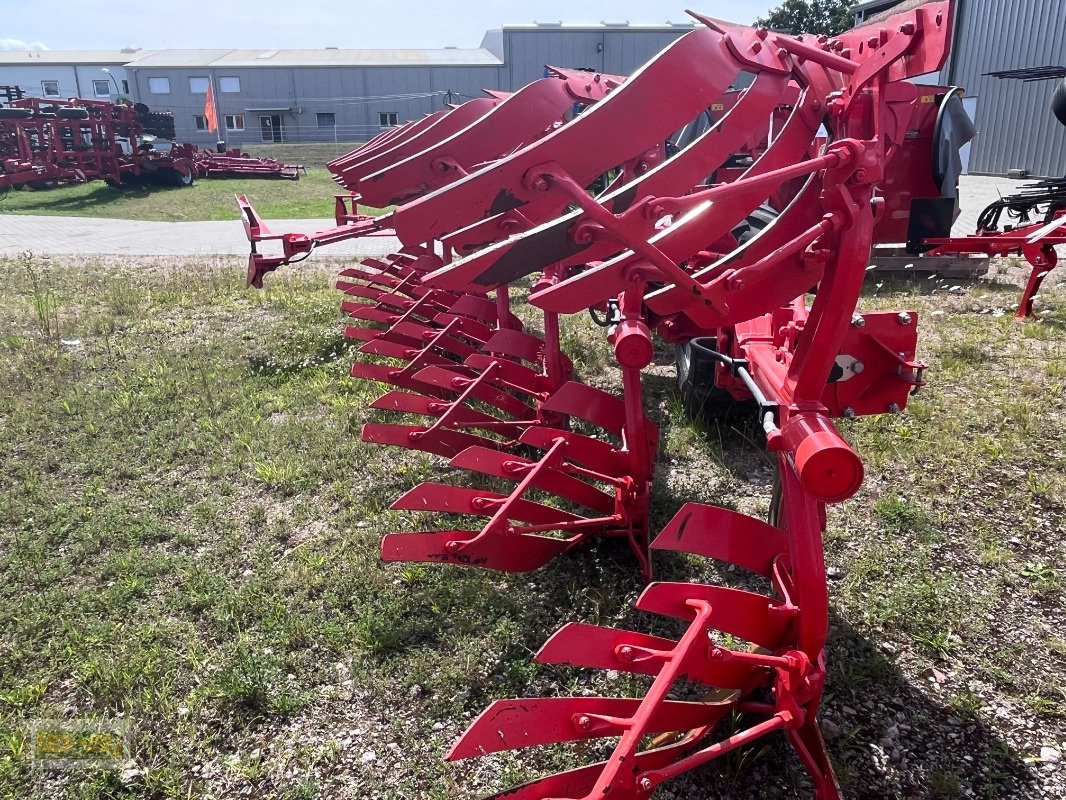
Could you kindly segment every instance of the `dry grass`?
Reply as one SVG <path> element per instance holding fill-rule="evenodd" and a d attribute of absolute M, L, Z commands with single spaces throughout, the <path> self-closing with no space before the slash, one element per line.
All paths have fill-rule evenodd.
<path fill-rule="evenodd" d="M 441 762 L 448 743 L 488 701 L 509 695 L 631 691 L 626 681 L 532 664 L 531 654 L 562 621 L 647 626 L 629 607 L 640 585 L 626 553 L 610 548 L 578 553 L 530 577 L 378 562 L 377 539 L 397 523 L 388 501 L 435 469 L 432 459 L 364 445 L 357 434 L 378 389 L 347 377 L 353 349 L 343 337 L 328 265 L 275 276 L 261 294 L 245 289 L 240 261 L 127 263 L 26 259 L 2 261 L 6 278 L 0 290 L 0 553 L 0 799 L 151 798 L 471 798 L 572 761 L 565 753 L 500 757 L 454 767 Z M 931 384 L 903 416 L 855 420 L 845 431 L 868 462 L 869 480 L 860 497 L 830 512 L 827 549 L 834 572 L 830 683 L 824 714 L 845 793 L 857 797 L 1061 797 L 1063 774 L 1024 760 L 1066 738 L 1061 541 L 1065 530 L 1066 298 L 1060 288 L 1045 291 L 1045 321 L 1018 326 L 1009 319 L 1017 289 L 984 284 L 871 284 L 865 305 L 919 310 Z M 661 518 L 683 500 L 697 499 L 759 512 L 769 499 L 769 463 L 750 428 L 700 428 L 681 415 L 664 369 L 648 400 L 665 430 L 656 498 Z M 121 716 L 132 721 L 136 741 L 126 770 L 39 775 L 25 753 L 25 719 Z M 796 760 L 775 744 L 740 752 L 662 799 L 788 797 L 801 784 Z M 566 335 L 584 354 L 580 367 L 611 379 L 604 345 L 584 323 L 573 320 Z M 715 577 L 708 564 L 661 564 L 682 579 Z"/>

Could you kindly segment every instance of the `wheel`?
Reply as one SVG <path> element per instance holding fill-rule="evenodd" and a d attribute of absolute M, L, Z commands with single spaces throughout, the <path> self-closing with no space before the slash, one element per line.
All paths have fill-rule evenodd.
<path fill-rule="evenodd" d="M 59 108 L 56 112 L 56 116 L 61 119 L 88 119 L 89 115 L 88 111 L 83 108 Z"/>
<path fill-rule="evenodd" d="M 757 234 L 775 221 L 779 213 L 768 205 L 763 205 L 753 211 L 744 222 L 738 225 L 732 232 L 739 245 L 745 244 Z"/>
<path fill-rule="evenodd" d="M 5 120 L 10 120 L 25 119 L 33 116 L 33 110 L 26 108 L 0 108 L 0 119 Z"/>
<path fill-rule="evenodd" d="M 1052 96 L 1051 106 L 1054 114 L 1059 121 L 1066 126 L 1066 76 L 1058 84 Z"/>
<path fill-rule="evenodd" d="M 690 341 L 675 346 L 675 365 L 679 390 L 683 406 L 691 418 L 704 420 L 732 418 L 751 415 L 756 407 L 754 401 L 737 400 L 730 392 L 715 385 L 716 361 L 705 353 L 705 348 L 693 346 Z"/>
<path fill-rule="evenodd" d="M 192 166 L 184 162 L 177 162 L 173 167 L 166 170 L 164 180 L 170 185 L 180 187 L 185 187 L 193 185 L 195 178 Z"/>

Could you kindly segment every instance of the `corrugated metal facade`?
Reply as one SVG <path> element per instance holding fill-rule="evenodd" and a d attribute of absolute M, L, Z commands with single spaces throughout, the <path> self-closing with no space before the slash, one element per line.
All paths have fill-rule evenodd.
<path fill-rule="evenodd" d="M 954 46 L 945 70 L 928 81 L 961 86 L 967 91 L 966 105 L 980 133 L 971 145 L 967 171 L 980 174 L 1003 175 L 1014 169 L 1028 170 L 1032 176 L 1055 177 L 1066 175 L 1066 129 L 1053 115 L 1049 104 L 1056 84 L 1052 81 L 1027 83 L 990 77 L 989 72 L 1040 66 L 1066 66 L 1066 0 L 956 0 L 956 26 Z M 853 7 L 858 23 L 897 4 L 900 0 L 868 0 Z"/>
<path fill-rule="evenodd" d="M 279 135 L 284 141 L 360 140 L 379 132 L 383 118 L 403 122 L 481 94 L 482 89 L 516 90 L 543 75 L 545 65 L 590 69 L 627 76 L 692 26 L 629 27 L 601 26 L 580 27 L 542 25 L 505 27 L 502 32 L 490 31 L 486 38 L 499 34 L 495 50 L 502 48 L 503 65 L 370 66 L 366 65 L 231 67 L 215 63 L 208 67 L 182 66 L 150 66 L 161 55 L 130 66 L 137 98 L 154 109 L 174 112 L 178 138 L 204 145 L 214 142 L 215 134 L 196 129 L 195 117 L 203 114 L 205 94 L 190 92 L 190 77 L 211 77 L 216 88 L 221 126 L 226 126 L 226 117 L 243 116 L 243 130 L 225 130 L 225 141 L 236 145 L 257 142 Z M 168 78 L 170 94 L 153 94 L 149 87 L 149 78 Z M 222 77 L 234 77 L 240 80 L 240 93 L 219 92 Z"/>
<path fill-rule="evenodd" d="M 516 89 L 543 75 L 544 65 L 590 69 L 611 74 L 629 75 L 678 37 L 691 30 L 693 26 L 687 25 L 657 28 L 633 28 L 605 25 L 586 28 L 541 26 L 527 28 L 517 27 L 504 29 L 505 66 L 509 88 Z"/>
<path fill-rule="evenodd" d="M 1002 70 L 1051 65 L 1066 65 L 1066 0 L 955 0 L 961 3 L 955 44 L 948 80 L 965 88 L 969 96 L 976 99 L 976 126 L 980 132 L 972 147 L 969 172 L 1005 175 L 1010 169 L 1025 169 L 1035 176 L 1053 177 L 1066 175 L 1066 126 L 1061 125 L 1051 112 L 1050 102 L 1055 83 L 1051 81 L 1027 83 L 990 77 L 986 73 Z"/>
<path fill-rule="evenodd" d="M 174 113 L 178 140 L 212 145 L 218 136 L 203 129 L 206 77 L 213 82 L 224 139 L 236 145 L 279 139 L 286 141 L 362 140 L 380 131 L 383 123 L 402 122 L 482 94 L 482 89 L 516 90 L 543 75 L 545 65 L 590 69 L 614 74 L 629 75 L 677 37 L 692 29 L 692 25 L 634 26 L 562 26 L 541 24 L 510 26 L 487 32 L 481 49 L 360 51 L 331 49 L 315 51 L 164 50 L 139 52 L 123 67 L 112 67 L 118 81 L 129 80 L 129 96 L 155 109 Z M 35 54 L 4 54 L 0 59 L 0 83 L 20 84 L 31 94 L 41 94 L 41 80 L 60 80 L 62 96 L 93 96 L 91 79 L 107 77 L 95 63 L 77 66 L 79 54 L 50 52 Z M 34 60 L 52 60 L 51 64 L 32 65 Z M 237 84 L 240 91 L 225 91 Z"/>
<path fill-rule="evenodd" d="M 400 122 L 443 108 L 448 99 L 446 92 L 453 92 L 453 101 L 480 94 L 481 89 L 501 85 L 501 67 L 441 67 L 303 67 L 131 69 L 139 99 L 156 110 L 174 112 L 178 139 L 203 144 L 214 143 L 216 134 L 197 129 L 195 118 L 204 114 L 205 94 L 191 92 L 190 78 L 209 77 L 214 83 L 221 126 L 243 121 L 243 129 L 225 129 L 225 140 L 233 145 L 269 140 L 272 135 L 284 141 L 350 141 L 364 139 L 380 130 L 381 114 L 392 115 Z M 168 78 L 170 94 L 153 94 L 150 90 L 151 78 Z M 222 92 L 223 78 L 238 78 L 240 92 Z M 261 117 L 277 118 L 265 133 Z M 225 120 L 227 116 L 244 119 Z"/>

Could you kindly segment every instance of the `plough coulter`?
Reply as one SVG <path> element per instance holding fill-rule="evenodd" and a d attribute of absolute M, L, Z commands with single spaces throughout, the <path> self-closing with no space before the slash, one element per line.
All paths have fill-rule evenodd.
<path fill-rule="evenodd" d="M 564 697 L 497 701 L 482 713 L 453 747 L 450 760 L 560 743 L 610 739 L 606 759 L 502 792 L 510 800 L 643 800 L 672 779 L 775 732 L 784 733 L 809 775 L 814 797 L 840 797 L 816 719 L 825 681 L 828 593 L 822 547 L 827 505 L 847 501 L 863 484 L 864 464 L 834 425 L 835 418 L 900 411 L 923 383 L 923 364 L 915 359 L 917 318 L 913 311 L 858 313 L 857 306 L 873 243 L 903 240 L 913 203 L 942 196 L 933 173 L 933 132 L 945 89 L 919 88 L 908 80 L 940 69 L 950 43 L 952 5 L 944 0 L 918 4 L 835 38 L 782 34 L 706 19 L 626 80 L 560 71 L 510 96 L 492 95 L 386 132 L 330 166 L 354 202 L 338 204 L 338 228 L 305 238 L 282 233 L 283 255 L 267 258 L 254 247 L 269 235 L 246 202 L 241 203 L 253 243 L 249 282 L 331 240 L 389 230 L 404 243 L 400 253 L 343 270 L 338 286 L 362 355 L 351 374 L 386 387 L 372 406 L 387 416 L 363 427 L 363 440 L 431 453 L 469 476 L 462 484 L 423 482 L 395 501 L 393 508 L 442 515 L 439 529 L 389 533 L 380 545 L 384 560 L 429 562 L 510 571 L 532 571 L 597 537 L 623 537 L 649 580 L 654 552 L 680 551 L 723 562 L 761 583 L 763 591 L 695 583 L 652 582 L 636 602 L 639 610 L 680 622 L 678 639 L 580 623 L 565 625 L 537 654 L 538 662 L 644 676 L 644 697 Z M 656 337 L 676 347 L 679 377 L 709 414 L 724 397 L 755 407 L 778 466 L 773 500 L 767 521 L 715 506 L 689 502 L 651 542 L 648 513 L 659 433 L 645 412 L 641 374 L 654 358 Z M 560 315 L 590 312 L 601 322 L 621 374 L 620 394 L 581 383 L 560 341 Z M 525 290 L 537 318 L 523 323 L 512 310 L 512 292 Z M 397 207 L 376 222 L 353 213 L 359 202 Z M 587 107 L 571 119 L 565 108 L 576 102 Z"/>

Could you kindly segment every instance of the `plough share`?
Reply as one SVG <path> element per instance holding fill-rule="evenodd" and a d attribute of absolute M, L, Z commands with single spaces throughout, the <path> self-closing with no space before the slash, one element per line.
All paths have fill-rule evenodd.
<path fill-rule="evenodd" d="M 240 202 L 253 244 L 249 282 L 338 238 L 394 232 L 405 246 L 396 254 L 343 270 L 338 286 L 361 354 L 351 374 L 386 386 L 373 405 L 384 417 L 363 427 L 363 440 L 430 453 L 473 476 L 460 484 L 424 482 L 395 501 L 393 508 L 444 515 L 440 529 L 389 533 L 380 546 L 385 561 L 419 561 L 511 571 L 532 571 L 597 537 L 623 537 L 649 580 L 654 551 L 680 551 L 723 562 L 761 579 L 764 592 L 695 583 L 650 582 L 636 608 L 681 622 L 684 632 L 675 639 L 581 623 L 566 624 L 537 654 L 538 662 L 646 676 L 644 697 L 564 697 L 497 701 L 481 714 L 452 748 L 450 760 L 565 742 L 615 739 L 608 759 L 503 791 L 508 800 L 645 800 L 667 781 L 777 731 L 788 737 L 821 800 L 840 797 L 816 719 L 825 681 L 828 593 L 822 546 L 827 504 L 845 502 L 862 486 L 864 465 L 834 425 L 833 418 L 900 411 L 923 382 L 924 365 L 915 359 L 917 318 L 913 311 L 859 313 L 857 307 L 872 243 L 899 240 L 912 200 L 936 197 L 928 132 L 944 89 L 917 88 L 908 79 L 940 69 L 951 37 L 951 2 L 920 4 L 834 38 L 785 35 L 705 18 L 628 79 L 560 71 L 512 95 L 493 94 L 387 131 L 330 166 L 350 195 L 338 197 L 337 228 L 308 236 L 269 233 L 245 199 Z M 648 519 L 659 433 L 643 408 L 642 373 L 654 358 L 654 335 L 678 347 L 680 371 L 709 363 L 708 392 L 754 403 L 779 467 L 768 521 L 711 505 L 688 503 L 651 542 Z M 602 318 L 622 377 L 620 395 L 579 382 L 560 340 L 560 315 L 589 311 Z M 511 308 L 515 288 L 526 286 L 537 324 L 521 321 Z M 397 207 L 378 219 L 358 215 L 358 203 Z M 281 256 L 266 256 L 255 245 L 274 237 L 282 242 Z M 495 489 L 477 489 L 479 475 Z"/>

